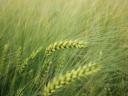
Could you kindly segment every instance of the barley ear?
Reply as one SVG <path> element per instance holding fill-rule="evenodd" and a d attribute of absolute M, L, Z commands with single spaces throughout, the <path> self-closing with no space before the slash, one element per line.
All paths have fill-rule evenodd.
<path fill-rule="evenodd" d="M 25 59 L 21 65 L 19 71 L 19 73 L 22 73 L 28 65 L 30 60 L 33 60 L 38 54 L 42 49 L 42 47 L 39 47 L 39 48 L 31 53 L 30 56 Z"/>
<path fill-rule="evenodd" d="M 16 52 L 15 59 L 16 67 L 16 71 L 18 71 L 22 61 L 23 48 L 21 47 L 19 47 Z"/>
<path fill-rule="evenodd" d="M 45 55 L 48 56 L 52 54 L 54 52 L 61 49 L 74 48 L 86 48 L 87 46 L 84 42 L 76 40 L 64 40 L 66 41 L 55 42 L 55 43 L 50 45 L 46 48 Z"/>
<path fill-rule="evenodd" d="M 6 44 L 5 44 L 2 52 L 2 56 L 0 60 L 0 64 L 1 62 L 0 67 L 0 71 L 3 71 L 5 68 L 8 61 L 9 54 L 11 49 L 9 43 L 8 43 Z"/>
<path fill-rule="evenodd" d="M 59 77 L 56 77 L 50 82 L 48 84 L 44 89 L 43 94 L 44 96 L 48 96 L 57 91 L 57 89 L 62 88 L 62 87 L 71 83 L 75 80 L 80 78 L 81 77 L 85 77 L 94 73 L 101 69 L 101 65 L 99 64 L 87 64 L 89 65 L 82 66 L 75 70 L 74 68 L 72 71 L 66 73 L 66 74 L 58 76 Z"/>

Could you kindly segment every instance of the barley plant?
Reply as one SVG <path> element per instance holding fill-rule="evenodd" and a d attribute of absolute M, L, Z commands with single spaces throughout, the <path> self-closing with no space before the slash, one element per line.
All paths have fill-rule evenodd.
<path fill-rule="evenodd" d="M 62 0 L 0 0 L 0 96 L 128 96 L 128 0 Z"/>

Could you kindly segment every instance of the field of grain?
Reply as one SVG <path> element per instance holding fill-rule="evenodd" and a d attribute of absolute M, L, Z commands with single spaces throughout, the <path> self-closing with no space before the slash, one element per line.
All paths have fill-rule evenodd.
<path fill-rule="evenodd" d="M 0 96 L 128 96 L 128 0 L 0 0 Z"/>

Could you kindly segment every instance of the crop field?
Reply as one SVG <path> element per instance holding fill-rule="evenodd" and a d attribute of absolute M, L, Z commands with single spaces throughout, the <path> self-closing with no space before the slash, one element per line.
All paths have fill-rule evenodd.
<path fill-rule="evenodd" d="M 128 96 L 128 0 L 0 0 L 0 96 Z"/>

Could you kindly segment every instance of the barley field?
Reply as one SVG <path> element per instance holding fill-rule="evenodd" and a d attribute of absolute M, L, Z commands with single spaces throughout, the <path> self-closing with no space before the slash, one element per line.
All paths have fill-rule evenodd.
<path fill-rule="evenodd" d="M 128 0 L 0 0 L 0 96 L 128 96 Z"/>

